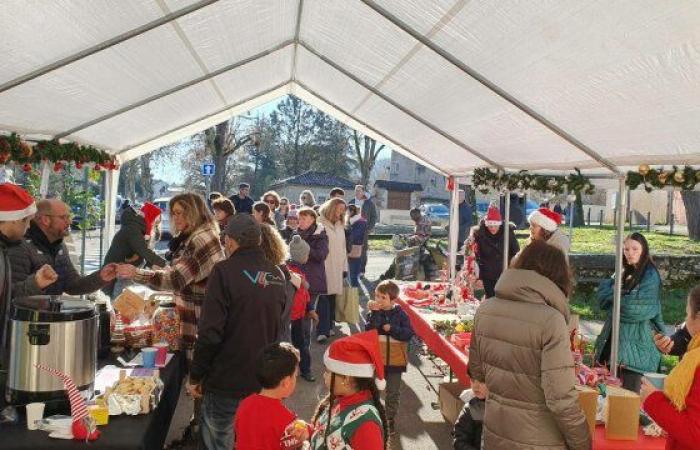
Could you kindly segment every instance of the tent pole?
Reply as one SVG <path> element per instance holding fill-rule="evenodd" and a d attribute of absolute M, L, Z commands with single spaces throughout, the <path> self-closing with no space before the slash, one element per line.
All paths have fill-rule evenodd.
<path fill-rule="evenodd" d="M 459 228 L 459 209 L 458 198 L 459 186 L 456 179 L 454 179 L 454 185 L 450 197 L 450 210 L 449 233 L 449 274 L 450 280 L 453 284 L 456 277 L 457 252 L 459 248 L 458 238 Z"/>
<path fill-rule="evenodd" d="M 105 192 L 104 202 L 105 208 L 105 218 L 104 225 L 106 229 L 105 237 L 102 242 L 102 253 L 106 255 L 116 230 L 116 196 L 117 194 L 120 169 L 106 171 Z"/>
<path fill-rule="evenodd" d="M 619 375 L 619 367 L 618 363 L 621 305 L 622 274 L 623 268 L 623 254 L 624 224 L 626 196 L 625 193 L 626 189 L 625 178 L 621 177 L 619 180 L 618 202 L 616 212 L 617 229 L 616 234 L 616 250 L 614 290 L 613 309 L 610 362 L 610 367 L 612 375 L 616 377 Z"/>
<path fill-rule="evenodd" d="M 40 196 L 43 200 L 46 198 L 48 194 L 50 174 L 50 169 L 48 161 L 43 161 L 41 171 L 41 182 L 39 190 Z"/>
<path fill-rule="evenodd" d="M 508 269 L 509 261 L 509 250 L 510 228 L 510 190 L 505 190 L 505 194 L 504 209 L 505 207 L 503 225 L 502 223 L 504 237 L 503 238 L 504 245 L 503 256 L 503 273 Z"/>

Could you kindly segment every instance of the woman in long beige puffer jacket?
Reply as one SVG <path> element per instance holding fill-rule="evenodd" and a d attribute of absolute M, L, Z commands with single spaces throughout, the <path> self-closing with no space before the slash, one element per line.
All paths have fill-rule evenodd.
<path fill-rule="evenodd" d="M 567 323 L 569 319 L 568 296 L 571 290 L 571 278 L 564 256 L 559 249 L 540 241 L 535 241 L 525 248 L 511 268 L 504 272 L 495 287 L 496 296 L 485 301 L 478 310 L 475 319 L 475 328 L 470 347 L 469 373 L 472 378 L 485 383 L 489 392 L 486 405 L 483 430 L 485 448 L 489 450 L 575 450 L 591 448 L 591 440 L 585 418 L 578 402 L 578 396 L 574 386 L 574 367 Z"/>
<path fill-rule="evenodd" d="M 346 202 L 340 198 L 335 198 L 329 200 L 322 205 L 319 211 L 319 223 L 323 225 L 328 237 L 328 245 L 329 251 L 325 261 L 326 284 L 327 288 L 326 295 L 319 298 L 317 309 L 319 316 L 319 322 L 317 326 L 317 334 L 319 342 L 323 341 L 330 335 L 334 335 L 335 317 L 335 304 L 336 296 L 343 293 L 343 284 L 344 274 L 348 269 L 347 253 L 345 231 L 345 218 Z"/>

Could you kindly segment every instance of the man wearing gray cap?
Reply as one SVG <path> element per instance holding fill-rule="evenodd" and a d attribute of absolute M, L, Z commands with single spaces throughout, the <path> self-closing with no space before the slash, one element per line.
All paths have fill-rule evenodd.
<path fill-rule="evenodd" d="M 231 449 L 234 443 L 233 420 L 240 401 L 247 396 L 260 390 L 255 374 L 255 361 L 260 351 L 269 344 L 278 341 L 281 331 L 281 318 L 285 302 L 286 280 L 281 270 L 266 259 L 260 247 L 261 235 L 260 226 L 250 214 L 240 214 L 231 218 L 225 230 L 225 249 L 229 259 L 216 264 L 208 280 L 206 294 L 202 307 L 198 333 L 187 390 L 194 398 L 203 397 L 201 411 L 201 445 L 208 450 Z"/>

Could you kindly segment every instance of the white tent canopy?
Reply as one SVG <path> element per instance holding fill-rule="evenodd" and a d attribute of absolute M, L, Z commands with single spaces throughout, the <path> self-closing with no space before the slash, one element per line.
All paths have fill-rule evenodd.
<path fill-rule="evenodd" d="M 569 170 L 574 167 L 610 174 L 637 163 L 700 163 L 700 6 L 690 1 L 551 2 L 424 0 L 59 0 L 42 3 L 7 0 L 0 15 L 0 131 L 15 131 L 34 138 L 58 137 L 103 148 L 124 161 L 201 130 L 282 95 L 292 93 L 366 133 L 448 175 L 462 175 L 479 166 L 542 170 Z"/>

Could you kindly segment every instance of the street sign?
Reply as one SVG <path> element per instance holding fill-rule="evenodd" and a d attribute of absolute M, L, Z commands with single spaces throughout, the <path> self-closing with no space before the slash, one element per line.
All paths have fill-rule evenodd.
<path fill-rule="evenodd" d="M 206 164 L 202 164 L 202 175 L 205 176 L 213 176 L 215 172 L 215 164 L 214 164 L 204 163 Z"/>

